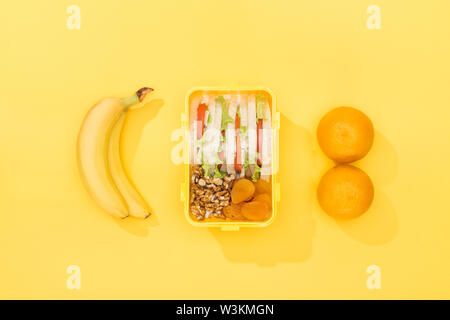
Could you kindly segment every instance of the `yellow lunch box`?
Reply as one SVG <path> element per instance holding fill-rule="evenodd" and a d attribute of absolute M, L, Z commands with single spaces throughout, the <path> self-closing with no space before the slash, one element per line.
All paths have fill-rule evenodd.
<path fill-rule="evenodd" d="M 277 205 L 280 199 L 280 185 L 277 179 L 277 175 L 279 164 L 279 145 L 278 141 L 280 124 L 280 114 L 276 110 L 276 99 L 274 94 L 268 88 L 258 87 L 196 87 L 187 92 L 185 100 L 185 111 L 181 117 L 181 125 L 184 132 L 184 147 L 185 181 L 181 185 L 181 199 L 184 203 L 185 216 L 189 223 L 197 227 L 218 227 L 225 231 L 236 231 L 243 227 L 265 227 L 272 223 L 277 214 Z M 265 221 L 260 222 L 248 221 L 195 221 L 190 214 L 190 166 L 189 162 L 191 149 L 190 147 L 189 130 L 190 118 L 189 120 L 191 102 L 194 96 L 209 94 L 219 95 L 235 94 L 246 94 L 263 93 L 268 96 L 269 105 L 271 109 L 272 133 L 272 137 L 271 141 L 272 147 L 272 174 L 271 178 L 272 194 L 272 211 L 270 217 Z"/>

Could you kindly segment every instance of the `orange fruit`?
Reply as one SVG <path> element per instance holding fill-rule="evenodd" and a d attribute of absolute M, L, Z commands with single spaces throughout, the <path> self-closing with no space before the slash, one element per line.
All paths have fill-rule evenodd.
<path fill-rule="evenodd" d="M 329 215 L 336 218 L 353 218 L 359 216 L 369 209 L 374 196 L 374 188 L 372 182 L 367 174 L 360 169 L 350 165 L 338 165 L 324 174 L 319 183 L 317 194 L 319 203 L 323 210 Z"/>
<path fill-rule="evenodd" d="M 374 133 L 372 122 L 363 112 L 351 107 L 338 107 L 327 113 L 320 121 L 317 130 L 317 137 L 319 145 L 325 154 L 331 159 L 339 163 L 349 163 L 360 159 L 366 155 L 370 149 L 373 143 Z"/>

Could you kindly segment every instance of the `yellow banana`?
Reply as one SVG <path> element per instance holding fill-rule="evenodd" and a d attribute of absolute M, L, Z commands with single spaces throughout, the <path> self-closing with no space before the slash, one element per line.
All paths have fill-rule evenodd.
<path fill-rule="evenodd" d="M 129 215 L 128 208 L 110 173 L 108 157 L 109 143 L 112 129 L 123 113 L 132 105 L 142 100 L 146 94 L 153 90 L 149 88 L 142 88 L 132 96 L 124 99 L 116 98 L 107 98 L 102 100 L 92 107 L 86 116 L 83 122 L 79 133 L 77 147 L 78 163 L 83 181 L 90 194 L 100 207 L 115 217 L 125 218 Z"/>
<path fill-rule="evenodd" d="M 131 183 L 127 177 L 123 168 L 120 155 L 120 140 L 123 127 L 125 120 L 126 112 L 123 112 L 119 119 L 112 130 L 109 143 L 108 154 L 108 160 L 111 176 L 115 184 L 127 205 L 129 214 L 132 216 L 140 218 L 147 218 L 150 214 L 150 208 L 145 201 Z"/>

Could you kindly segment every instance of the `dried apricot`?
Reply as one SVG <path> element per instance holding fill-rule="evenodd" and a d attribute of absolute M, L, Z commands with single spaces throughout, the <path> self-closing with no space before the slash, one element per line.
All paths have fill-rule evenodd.
<path fill-rule="evenodd" d="M 271 185 L 268 181 L 261 179 L 259 179 L 254 183 L 255 187 L 255 194 L 262 194 L 266 193 L 267 194 L 271 194 Z"/>
<path fill-rule="evenodd" d="M 255 191 L 255 187 L 251 181 L 244 178 L 236 181 L 235 182 L 232 189 L 231 194 L 232 202 L 236 204 L 245 201 L 250 200 L 253 196 Z"/>
<path fill-rule="evenodd" d="M 243 204 L 242 203 L 238 204 L 231 203 L 230 205 L 223 208 L 223 212 L 227 218 L 234 220 L 243 220 L 246 218 L 242 215 L 241 208 Z"/>
<path fill-rule="evenodd" d="M 256 221 L 261 221 L 266 219 L 268 215 L 269 211 L 269 208 L 266 203 L 258 201 L 250 201 L 252 202 L 244 203 L 242 206 L 241 211 L 243 216 L 249 220 Z"/>
<path fill-rule="evenodd" d="M 254 197 L 252 201 L 257 201 L 261 202 L 266 203 L 269 208 L 273 207 L 272 206 L 272 203 L 270 195 L 266 193 L 262 193 L 264 194 L 259 194 Z"/>

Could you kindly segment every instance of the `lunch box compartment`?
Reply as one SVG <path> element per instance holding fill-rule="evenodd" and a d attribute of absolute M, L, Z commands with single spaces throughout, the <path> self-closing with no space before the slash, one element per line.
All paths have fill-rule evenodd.
<path fill-rule="evenodd" d="M 222 87 L 218 88 L 214 87 L 198 87 L 192 89 L 187 92 L 185 100 L 185 111 L 181 116 L 181 125 L 184 132 L 184 145 L 185 181 L 181 185 L 181 199 L 184 203 L 185 216 L 189 223 L 197 227 L 217 227 L 225 231 L 236 231 L 243 227 L 265 227 L 272 223 L 277 214 L 277 206 L 280 199 L 280 185 L 277 178 L 279 163 L 278 137 L 280 125 L 280 114 L 276 110 L 276 99 L 273 93 L 269 89 L 260 87 L 237 88 L 231 87 L 230 88 Z M 272 211 L 270 216 L 267 220 L 259 222 L 249 221 L 197 221 L 193 219 L 190 213 L 190 153 L 189 125 L 191 121 L 189 120 L 191 100 L 196 96 L 205 94 L 210 95 L 245 94 L 256 94 L 261 93 L 266 94 L 271 109 L 272 131 L 272 174 L 271 178 L 272 192 Z"/>

